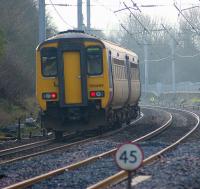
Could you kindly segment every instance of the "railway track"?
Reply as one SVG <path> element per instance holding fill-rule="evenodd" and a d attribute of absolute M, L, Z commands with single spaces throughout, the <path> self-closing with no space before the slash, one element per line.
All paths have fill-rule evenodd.
<path fill-rule="evenodd" d="M 40 155 L 56 151 L 57 150 L 65 149 L 75 145 L 81 144 L 93 140 L 97 139 L 101 137 L 105 137 L 110 135 L 114 135 L 114 134 L 123 130 L 129 126 L 124 126 L 126 127 L 123 127 L 114 131 L 108 132 L 99 136 L 89 137 L 88 138 L 79 140 L 81 133 L 78 136 L 76 133 L 74 134 L 65 135 L 65 140 L 67 141 L 72 139 L 77 141 L 73 142 L 65 142 L 64 144 L 60 143 L 55 143 L 55 139 L 50 139 L 42 141 L 40 141 L 11 148 L 6 149 L 4 150 L 0 150 L 0 166 L 2 165 L 11 163 L 29 158 Z M 27 151 L 34 150 L 37 148 L 41 148 L 40 149 L 45 147 L 48 148 L 44 150 L 44 149 L 34 152 L 31 151 L 31 152 L 27 154 L 23 154 L 27 152 Z M 143 117 L 143 114 L 141 114 L 141 117 L 140 117 L 134 121 L 132 121 L 130 125 L 133 125 Z M 15 157 L 13 159 L 13 156 L 17 156 Z M 18 153 L 22 153 L 21 155 Z M 49 146 L 52 145 L 54 146 Z"/>
<path fill-rule="evenodd" d="M 93 162 L 100 160 L 104 158 L 112 156 L 115 153 L 116 149 L 117 148 L 113 148 L 113 149 L 99 154 L 85 159 L 79 162 L 71 164 L 67 166 L 62 167 L 46 173 L 35 177 L 15 184 L 7 187 L 5 188 L 24 188 L 28 186 L 32 185 L 38 182 L 49 178 L 63 173 L 70 172 L 71 170 L 75 170 L 87 165 L 89 165 Z M 168 115 L 168 120 L 161 126 L 153 131 L 149 132 L 149 133 L 134 140 L 131 142 L 137 142 L 146 140 L 158 134 L 171 125 L 172 121 L 172 116 L 168 113 L 164 112 Z"/>
<path fill-rule="evenodd" d="M 6 149 L 0 151 L 0 165 L 1 165 L 14 162 L 25 159 L 31 157 L 50 152 L 57 149 L 58 148 L 59 150 L 59 147 L 51 147 L 50 149 L 46 150 L 40 150 L 41 149 L 45 148 L 49 148 L 49 146 L 52 146 L 59 145 L 60 147 L 65 146 L 63 145 L 60 146 L 60 144 L 61 143 L 57 143 L 56 144 L 55 139 L 46 139 L 48 140 L 44 140 L 36 142 L 26 144 L 10 148 Z M 37 150 L 39 147 L 39 152 L 33 152 L 33 151 Z"/>
<path fill-rule="evenodd" d="M 30 150 L 36 147 L 44 145 L 50 144 L 55 140 L 51 139 L 47 139 L 47 140 L 40 141 L 32 143 L 22 145 L 6 149 L 2 150 L 0 150 L 0 158 L 7 155 L 12 155 L 12 154 L 21 152 L 26 150 Z"/>
<path fill-rule="evenodd" d="M 192 128 L 186 133 L 175 141 L 169 145 L 156 152 L 152 154 L 147 156 L 143 161 L 142 165 L 143 167 L 148 165 L 152 163 L 161 158 L 163 154 L 173 149 L 184 140 L 189 136 L 196 130 L 199 125 L 200 119 L 198 115 L 192 112 L 191 112 L 184 110 L 180 110 L 191 115 L 196 119 L 196 124 L 194 124 Z M 115 174 L 109 177 L 105 178 L 105 179 L 94 184 L 86 188 L 89 189 L 97 189 L 109 187 L 113 185 L 115 185 L 127 179 L 128 177 L 128 173 L 125 171 L 120 171 Z M 176 109 L 174 108 L 173 108 L 174 110 Z"/>
<path fill-rule="evenodd" d="M 50 135 L 46 136 L 35 136 L 31 138 L 23 138 L 20 140 L 19 140 L 16 138 L 13 139 L 15 140 L 9 139 L 11 140 L 7 140 L 1 141 L 0 146 L 0 151 L 17 147 L 27 145 L 29 144 L 38 142 L 43 141 L 54 138 Z"/>
<path fill-rule="evenodd" d="M 0 137 L 0 141 L 4 141 L 13 140 L 17 138 L 15 137 Z"/>

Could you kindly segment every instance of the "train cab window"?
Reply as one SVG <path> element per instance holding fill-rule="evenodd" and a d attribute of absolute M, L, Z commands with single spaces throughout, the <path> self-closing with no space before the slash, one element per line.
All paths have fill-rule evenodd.
<path fill-rule="evenodd" d="M 102 49 L 98 47 L 91 47 L 87 48 L 87 70 L 89 75 L 98 75 L 102 74 L 103 70 L 102 57 Z"/>
<path fill-rule="evenodd" d="M 50 48 L 43 48 L 41 51 L 41 59 L 42 75 L 46 77 L 53 77 L 57 75 L 57 49 L 52 47 L 48 47 Z"/>

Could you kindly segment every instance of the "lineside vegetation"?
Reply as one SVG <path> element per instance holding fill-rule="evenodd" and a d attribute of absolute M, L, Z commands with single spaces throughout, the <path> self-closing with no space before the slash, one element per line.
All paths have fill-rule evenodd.
<path fill-rule="evenodd" d="M 36 107 L 35 96 L 34 98 L 35 88 L 34 84 L 35 76 L 35 49 L 38 43 L 38 10 L 37 6 L 36 1 L 30 0 L 1 0 L 0 7 L 0 66 L 0 126 L 5 125 L 19 117 L 30 112 L 35 112 Z M 55 32 L 55 27 L 52 27 L 51 20 L 48 16 L 47 23 L 47 31 L 49 35 Z"/>

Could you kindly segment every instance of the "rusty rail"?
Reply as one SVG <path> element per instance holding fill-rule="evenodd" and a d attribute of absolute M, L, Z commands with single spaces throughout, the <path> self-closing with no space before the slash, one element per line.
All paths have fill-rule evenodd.
<path fill-rule="evenodd" d="M 199 116 L 192 112 L 191 112 L 184 110 L 180 110 L 186 112 L 187 112 L 191 114 L 197 119 L 197 123 L 196 124 L 193 128 L 192 130 L 191 130 L 186 134 L 178 140 L 172 144 L 158 152 L 150 156 L 144 160 L 143 161 L 142 166 L 148 165 L 149 164 L 158 159 L 159 159 L 162 154 L 167 152 L 167 151 L 171 150 L 175 147 L 181 142 L 185 139 L 196 130 L 199 125 Z M 125 171 L 121 171 L 117 173 L 116 174 L 109 177 L 87 188 L 88 189 L 102 189 L 118 183 L 123 181 L 123 180 L 127 179 L 128 175 L 129 174 Z"/>
<path fill-rule="evenodd" d="M 95 156 L 93 156 L 82 161 L 66 166 L 59 169 L 54 170 L 44 174 L 31 178 L 17 183 L 4 188 L 5 189 L 18 189 L 25 188 L 34 184 L 38 183 L 38 182 L 52 177 L 63 173 L 68 171 L 76 169 L 82 166 L 93 162 L 104 157 L 114 154 L 116 152 L 117 148 L 115 148 L 111 150 L 100 154 Z M 170 113 L 163 111 L 168 114 L 169 118 L 165 124 L 164 124 L 159 128 L 154 131 L 153 131 L 148 134 L 137 139 L 132 141 L 132 143 L 133 143 L 149 139 L 151 137 L 152 137 L 161 132 L 169 126 L 171 125 L 172 121 L 172 116 Z M 152 108 L 147 108 L 150 109 Z"/>

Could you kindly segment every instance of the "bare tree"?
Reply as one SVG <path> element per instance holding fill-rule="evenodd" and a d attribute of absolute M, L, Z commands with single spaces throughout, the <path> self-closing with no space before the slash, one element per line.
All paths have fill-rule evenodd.
<path fill-rule="evenodd" d="M 34 95 L 35 65 L 35 49 L 37 45 L 38 41 L 38 11 L 36 2 L 32 0 L 17 0 L 17 4 L 15 0 L 1 0 L 0 7 L 1 11 L 0 12 L 0 26 L 1 30 L 0 35 L 0 53 L 1 57 L 0 64 L 0 98 L 6 98 L 13 102 L 18 103 L 22 102 L 25 97 Z M 52 25 L 49 17 L 47 20 L 48 29 L 47 31 L 49 35 L 53 35 L 56 30 Z"/>

